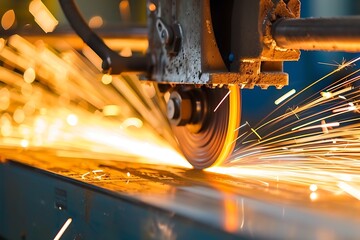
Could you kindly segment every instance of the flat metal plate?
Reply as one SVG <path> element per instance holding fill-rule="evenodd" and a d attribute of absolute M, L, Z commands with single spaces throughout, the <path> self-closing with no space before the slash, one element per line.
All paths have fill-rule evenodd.
<path fill-rule="evenodd" d="M 67 219 L 72 217 L 73 221 L 63 239 L 97 239 L 104 236 L 112 238 L 182 239 L 205 237 L 209 239 L 228 239 L 241 237 L 253 239 L 351 239 L 360 236 L 359 201 L 347 195 L 336 195 L 318 190 L 319 197 L 318 201 L 311 201 L 308 188 L 275 180 L 266 184 L 255 179 L 241 179 L 228 176 L 176 167 L 117 161 L 103 161 L 52 157 L 42 158 L 40 154 L 35 152 L 19 153 L 22 161 L 5 161 L 0 166 L 0 236 L 11 239 L 21 239 L 21 234 L 32 239 L 46 236 L 53 237 Z"/>

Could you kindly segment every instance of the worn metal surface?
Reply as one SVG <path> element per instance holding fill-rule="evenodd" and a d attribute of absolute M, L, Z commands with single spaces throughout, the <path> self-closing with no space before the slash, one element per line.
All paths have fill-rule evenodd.
<path fill-rule="evenodd" d="M 166 169 L 153 170 L 144 168 L 142 170 L 138 169 L 139 165 L 133 166 L 120 165 L 114 166 L 91 164 L 87 167 L 82 167 L 79 161 L 74 165 L 70 163 L 56 164 L 50 164 L 46 171 L 12 162 L 0 165 L 1 180 L 0 187 L 1 198 L 0 213 L 0 239 L 53 239 L 67 219 L 73 219 L 61 239 L 180 239 L 235 239 L 235 237 L 219 228 L 208 225 L 160 205 L 153 204 L 143 198 L 150 195 L 157 196 L 169 193 L 173 190 L 171 186 L 164 183 L 173 183 L 177 182 Z M 104 170 L 102 180 L 94 177 L 102 175 L 91 172 L 97 168 Z M 92 173 L 82 179 L 81 177 L 87 171 Z M 126 175 L 129 171 L 133 174 L 130 178 Z M 42 163 L 41 165 L 46 168 L 46 164 Z"/>
<path fill-rule="evenodd" d="M 268 0 L 251 0 L 229 1 L 224 4 L 219 1 L 204 0 L 200 1 L 164 0 L 151 0 L 150 2 L 156 5 L 156 11 L 148 11 L 149 17 L 149 51 L 152 61 L 152 79 L 161 82 L 188 84 L 237 84 L 249 89 L 258 86 L 265 88 L 272 86 L 281 87 L 288 84 L 288 75 L 282 70 L 282 61 L 299 59 L 299 51 L 278 49 L 271 36 L 271 23 L 280 17 L 295 18 L 300 16 L 300 4 L 298 0 L 285 1 L 281 0 L 274 1 Z M 175 54 L 168 50 L 167 40 L 168 32 L 174 32 L 173 28 L 174 24 L 181 27 L 181 50 Z"/>
<path fill-rule="evenodd" d="M 337 195 L 324 191 L 317 191 L 320 197 L 317 202 L 309 199 L 309 189 L 303 186 L 275 181 L 270 181 L 268 185 L 254 179 L 237 178 L 180 168 L 137 163 L 59 158 L 55 157 L 41 158 L 41 153 L 22 154 L 22 163 L 9 161 L 0 165 L 0 191 L 1 195 L 0 236 L 10 239 L 51 239 L 68 218 L 73 218 L 72 222 L 62 239 L 216 239 L 229 239 L 241 237 L 255 239 L 353 239 L 360 234 L 359 226 L 360 218 L 357 213 L 360 207 L 357 200 L 346 195 Z"/>

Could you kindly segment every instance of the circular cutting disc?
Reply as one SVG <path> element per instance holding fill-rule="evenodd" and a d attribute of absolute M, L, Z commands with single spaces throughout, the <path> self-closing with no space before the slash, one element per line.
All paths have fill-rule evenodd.
<path fill-rule="evenodd" d="M 204 96 L 206 109 L 207 112 L 203 121 L 204 121 L 200 130 L 195 132 L 191 130 L 191 126 L 174 126 L 173 130 L 179 144 L 179 146 L 187 160 L 197 169 L 203 169 L 215 165 L 219 165 L 227 159 L 229 155 L 233 152 L 237 136 L 236 128 L 239 126 L 240 120 L 241 105 L 240 104 L 240 90 L 238 86 L 229 86 L 229 88 L 218 88 L 214 89 L 206 88 L 202 88 L 201 90 Z"/>

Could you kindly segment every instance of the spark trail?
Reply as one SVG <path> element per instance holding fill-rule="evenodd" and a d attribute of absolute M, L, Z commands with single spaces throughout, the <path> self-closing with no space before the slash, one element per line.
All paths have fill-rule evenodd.
<path fill-rule="evenodd" d="M 240 178 L 251 179 L 266 182 L 279 182 L 311 186 L 315 185 L 320 189 L 330 191 L 337 194 L 340 192 L 358 198 L 360 190 L 360 117 L 358 109 L 360 99 L 359 74 L 359 69 L 353 69 L 353 72 L 330 84 L 324 89 L 309 97 L 305 97 L 308 90 L 312 89 L 317 83 L 327 80 L 329 76 L 350 66 L 355 68 L 355 64 L 360 58 L 357 58 L 348 62 L 344 62 L 335 70 L 311 84 L 284 102 L 271 113 L 255 130 L 263 138 L 259 140 L 252 130 L 240 128 L 238 133 L 242 138 L 238 139 L 236 150 L 223 166 L 209 169 L 207 171 L 230 175 Z M 283 110 L 291 103 L 292 107 L 297 102 L 291 110 Z"/>
<path fill-rule="evenodd" d="M 112 76 L 111 81 L 103 81 L 104 76 L 86 59 L 71 48 L 59 50 L 50 47 L 40 40 L 33 44 L 18 35 L 14 35 L 7 39 L 0 39 L 0 149 L 22 149 L 25 155 L 27 150 L 38 151 L 42 154 L 57 155 L 69 157 L 120 160 L 139 161 L 150 163 L 158 163 L 190 167 L 187 161 L 173 148 L 174 142 L 169 125 L 163 113 L 161 103 L 156 94 L 157 90 L 156 86 L 150 83 L 141 84 L 136 74 L 127 74 Z"/>

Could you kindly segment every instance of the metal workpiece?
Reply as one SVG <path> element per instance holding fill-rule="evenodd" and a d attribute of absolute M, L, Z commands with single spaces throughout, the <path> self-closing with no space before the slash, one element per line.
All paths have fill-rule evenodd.
<path fill-rule="evenodd" d="M 325 18 L 290 19 L 280 19 L 275 22 L 272 28 L 272 35 L 278 47 L 285 49 L 292 49 L 324 51 L 335 51 L 356 52 L 360 51 L 360 16 L 355 16 L 353 17 Z"/>
<path fill-rule="evenodd" d="M 34 168 L 27 165 L 11 162 L 0 164 L 0 193 L 7 198 L 0 199 L 0 239 L 53 239 L 65 222 L 71 221 L 70 225 L 65 229 L 61 239 L 175 239 L 235 239 L 232 235 L 213 224 L 204 224 L 198 220 L 194 220 L 189 216 L 180 214 L 174 209 L 153 204 L 146 198 L 167 192 L 177 191 L 163 181 L 157 183 L 151 179 L 161 177 L 160 175 L 167 172 L 166 168 L 157 172 L 150 170 L 144 170 L 141 174 L 140 165 L 135 168 L 121 164 L 110 171 L 103 170 L 103 166 L 90 164 L 84 168 L 71 164 L 77 162 L 72 160 L 68 170 L 59 166 L 52 168 L 42 168 L 38 165 Z M 92 173 L 97 168 L 102 168 L 101 175 Z M 84 176 L 88 170 L 91 174 Z M 102 178 L 94 178 L 94 176 L 102 176 Z M 174 167 L 174 171 L 181 170 Z M 69 178 L 71 174 L 76 178 Z M 164 177 L 169 180 L 170 175 Z M 88 168 L 92 165 L 95 169 Z M 133 174 L 129 177 L 127 173 Z"/>
<path fill-rule="evenodd" d="M 345 194 L 331 193 L 321 189 L 317 190 L 318 200 L 312 201 L 309 197 L 310 191 L 307 185 L 273 179 L 268 181 L 268 185 L 263 184 L 261 176 L 250 178 L 236 178 L 231 176 L 176 167 L 164 166 L 160 164 L 144 164 L 135 159 L 131 163 L 127 162 L 58 158 L 59 157 L 37 160 L 34 156 L 21 162 L 11 161 L 0 164 L 0 191 L 6 198 L 0 198 L 0 239 L 52 239 L 67 220 L 72 219 L 71 223 L 64 233 L 62 239 L 283 239 L 352 239 L 360 234 L 359 225 L 360 219 L 357 213 L 360 209 L 357 199 Z M 27 156 L 38 155 L 34 152 L 27 152 Z"/>

